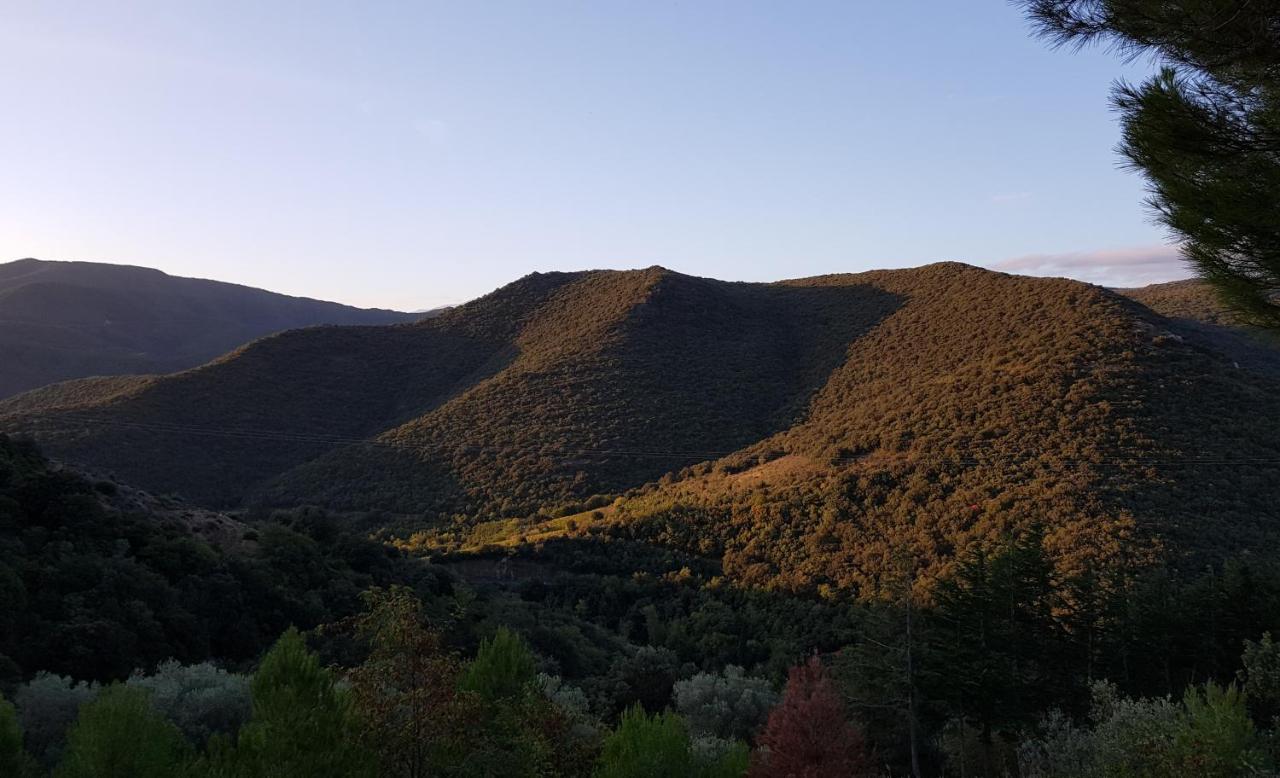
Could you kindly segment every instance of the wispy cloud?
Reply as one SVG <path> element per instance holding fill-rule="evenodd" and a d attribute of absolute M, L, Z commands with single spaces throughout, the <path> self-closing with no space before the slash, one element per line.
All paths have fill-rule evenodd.
<path fill-rule="evenodd" d="M 1190 277 L 1192 272 L 1183 261 L 1177 246 L 1156 245 L 1149 246 L 1022 256 L 994 263 L 990 268 L 1007 272 L 1041 276 L 1063 276 L 1111 287 L 1132 287 Z"/>

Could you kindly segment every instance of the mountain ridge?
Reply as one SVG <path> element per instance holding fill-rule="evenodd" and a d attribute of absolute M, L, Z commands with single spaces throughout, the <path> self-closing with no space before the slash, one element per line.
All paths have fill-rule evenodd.
<path fill-rule="evenodd" d="M 915 554 L 926 577 L 943 574 L 958 551 L 1038 527 L 1064 564 L 1086 565 L 1123 555 L 1194 560 L 1274 539 L 1280 441 L 1280 385 L 1265 359 L 1242 363 L 1221 349 L 1220 331 L 1164 316 L 1127 295 L 1076 281 L 1006 275 L 954 262 L 914 268 L 751 284 L 693 277 L 662 269 L 533 274 L 426 321 L 389 327 L 300 329 L 264 339 L 195 370 L 128 386 L 110 382 L 54 388 L 0 403 L 4 429 L 32 433 L 55 456 L 114 471 L 152 491 L 175 491 L 212 506 L 317 504 L 340 510 L 384 512 L 397 529 L 513 518 L 526 522 L 605 504 L 624 529 L 684 550 L 721 557 L 727 575 L 764 587 L 876 589 L 896 553 Z"/>
<path fill-rule="evenodd" d="M 174 276 L 152 268 L 84 262 L 55 262 L 28 258 L 0 265 L 0 359 L 7 367 L 0 375 L 0 398 L 60 381 L 101 375 L 167 373 L 197 366 L 254 339 L 287 329 L 324 324 L 385 324 L 413 321 L 417 316 L 378 309 L 360 309 L 308 298 L 282 295 L 238 284 Z"/>

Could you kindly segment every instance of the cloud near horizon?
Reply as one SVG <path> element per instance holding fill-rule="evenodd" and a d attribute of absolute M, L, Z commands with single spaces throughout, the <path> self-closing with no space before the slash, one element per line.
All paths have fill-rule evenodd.
<path fill-rule="evenodd" d="M 1156 245 L 1130 248 L 1029 255 L 1001 261 L 988 265 L 993 270 L 1039 276 L 1062 276 L 1110 287 L 1133 287 L 1188 278 L 1194 275 L 1193 270 L 1183 261 L 1177 245 Z"/>

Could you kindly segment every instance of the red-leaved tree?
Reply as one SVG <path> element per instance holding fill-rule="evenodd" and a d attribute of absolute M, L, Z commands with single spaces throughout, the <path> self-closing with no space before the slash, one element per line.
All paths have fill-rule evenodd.
<path fill-rule="evenodd" d="M 837 691 L 825 673 L 821 661 L 815 655 L 805 664 L 791 668 L 782 700 L 771 712 L 763 731 L 757 739 L 757 748 L 752 756 L 749 778 L 845 778 L 870 774 L 871 760 L 862 734 L 845 720 L 843 706 Z"/>

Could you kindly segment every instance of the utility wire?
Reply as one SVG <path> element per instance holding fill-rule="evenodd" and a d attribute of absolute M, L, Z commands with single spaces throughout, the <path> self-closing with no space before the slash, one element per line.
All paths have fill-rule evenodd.
<path fill-rule="evenodd" d="M 86 424 L 110 426 L 147 432 L 334 446 L 363 446 L 403 451 L 434 452 L 445 454 L 486 454 L 509 455 L 520 453 L 536 456 L 612 457 L 711 460 L 744 453 L 741 449 L 727 450 L 687 450 L 549 446 L 547 451 L 509 447 L 410 442 L 388 438 L 365 438 L 334 434 L 210 427 L 185 424 L 132 421 L 70 413 L 44 413 L 25 417 Z M 1146 449 L 1113 447 L 1113 451 L 1132 453 L 1127 457 L 1044 456 L 1047 452 L 995 452 L 992 457 L 980 458 L 971 454 L 984 448 L 994 451 L 997 443 L 966 443 L 962 449 L 969 456 L 950 456 L 943 452 L 872 452 L 821 458 L 832 466 L 855 463 L 867 459 L 879 461 L 926 461 L 974 467 L 995 465 L 997 460 L 1016 460 L 1029 464 L 1074 464 L 1105 468 L 1177 467 L 1182 466 L 1280 466 L 1280 457 L 1240 457 L 1210 456 L 1177 458 L 1144 459 L 1142 455 L 1153 453 Z"/>

